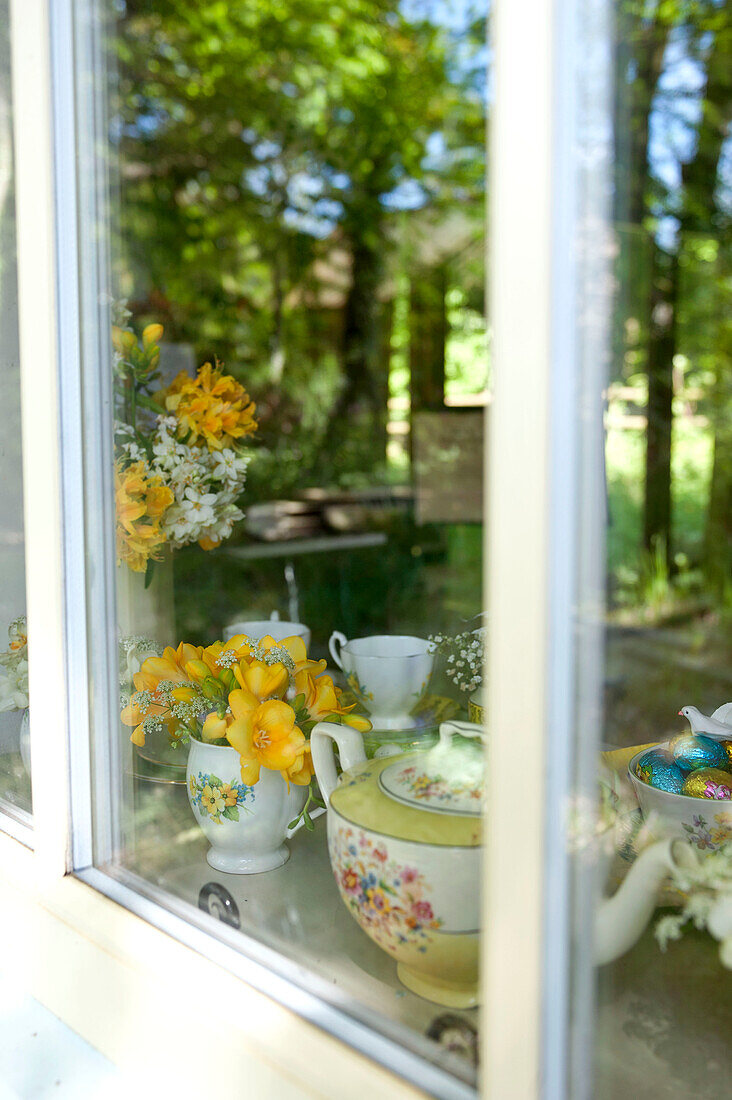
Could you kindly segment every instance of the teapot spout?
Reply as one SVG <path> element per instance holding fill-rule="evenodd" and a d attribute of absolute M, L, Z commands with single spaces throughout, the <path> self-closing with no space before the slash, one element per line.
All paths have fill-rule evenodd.
<path fill-rule="evenodd" d="M 696 856 L 686 841 L 670 839 L 652 844 L 638 856 L 624 881 L 613 896 L 600 902 L 595 918 L 594 959 L 596 965 L 601 965 L 617 958 L 630 949 L 641 936 L 656 906 L 659 887 L 670 872 L 679 866 L 692 867 L 696 862 Z"/>

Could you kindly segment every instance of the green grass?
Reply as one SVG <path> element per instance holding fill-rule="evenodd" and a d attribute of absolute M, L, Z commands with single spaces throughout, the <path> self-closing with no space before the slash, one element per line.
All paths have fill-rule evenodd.
<path fill-rule="evenodd" d="M 641 556 L 644 485 L 645 435 L 640 431 L 615 429 L 608 432 L 606 452 L 609 518 L 607 553 L 609 573 L 616 576 L 619 569 L 637 566 Z M 693 564 L 698 560 L 702 545 L 712 459 L 712 439 L 710 430 L 676 420 L 672 446 L 672 542 L 674 553 L 684 553 Z"/>

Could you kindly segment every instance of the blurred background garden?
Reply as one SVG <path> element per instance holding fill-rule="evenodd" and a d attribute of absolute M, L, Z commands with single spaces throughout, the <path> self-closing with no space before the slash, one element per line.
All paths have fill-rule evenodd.
<path fill-rule="evenodd" d="M 174 373 L 218 356 L 256 400 L 259 423 L 242 506 L 248 516 L 232 539 L 213 552 L 186 547 L 175 554 L 177 635 L 206 643 L 234 618 L 298 617 L 311 626 L 319 653 L 335 627 L 348 633 L 458 631 L 482 609 L 481 425 L 491 399 L 490 329 L 485 320 L 486 130 L 491 115 L 485 4 L 476 0 L 202 0 L 120 0 L 114 6 L 117 79 L 110 91 L 112 136 L 122 183 L 116 203 L 115 294 L 126 301 L 136 327 L 159 320 L 165 327 L 163 363 Z M 729 5 L 719 0 L 620 0 L 616 8 L 615 175 L 610 199 L 616 292 L 605 392 L 597 395 L 597 414 L 606 416 L 608 739 L 626 743 L 660 736 L 681 704 L 708 709 L 731 697 L 732 549 L 732 142 L 732 75 L 723 63 L 732 27 Z M 668 698 L 669 668 L 674 668 L 680 698 Z"/>

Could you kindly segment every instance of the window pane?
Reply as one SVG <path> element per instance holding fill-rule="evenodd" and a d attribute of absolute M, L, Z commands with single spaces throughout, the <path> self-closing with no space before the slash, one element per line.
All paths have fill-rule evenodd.
<path fill-rule="evenodd" d="M 483 8 L 356 0 L 330 5 L 291 0 L 279 7 L 244 3 L 116 5 L 93 70 L 98 89 L 110 84 L 108 115 L 91 168 L 110 173 L 109 215 L 93 227 L 82 221 L 82 249 L 108 260 L 109 274 L 83 315 L 86 342 L 105 350 L 114 414 L 101 467 L 89 456 L 90 482 L 114 474 L 121 721 L 96 725 L 97 864 L 200 920 L 201 909 L 276 951 L 270 965 L 292 975 L 287 959 L 312 973 L 307 985 L 467 1083 L 475 1079 L 481 784 L 483 442 L 488 390 L 488 337 L 484 317 L 485 25 Z M 326 719 L 345 773 L 325 819 L 322 806 L 333 780 L 333 740 L 309 740 Z M 97 355 L 85 361 L 88 389 L 99 384 Z"/>
<path fill-rule="evenodd" d="M 16 245 L 13 156 L 13 113 L 11 81 L 8 0 L 0 0 L 0 405 L 0 464 L 3 474 L 0 484 L 0 810 L 28 823 L 31 803 L 26 643 L 23 490 L 20 421 L 20 385 L 17 302 Z"/>
<path fill-rule="evenodd" d="M 630 833 L 620 866 L 625 871 L 629 854 L 648 848 L 647 887 L 659 906 L 639 944 L 625 958 L 599 972 L 598 1095 L 615 1095 L 627 1080 L 628 1066 L 653 1057 L 659 1096 L 719 1095 L 728 1087 L 730 1003 L 713 992 L 729 981 L 731 925 L 718 921 L 725 904 L 729 909 L 732 866 L 732 716 L 730 676 L 731 481 L 730 426 L 732 367 L 728 305 L 731 273 L 732 167 L 730 137 L 732 26 L 728 5 L 660 5 L 642 16 L 635 5 L 620 4 L 616 26 L 615 87 L 616 136 L 613 218 L 616 286 L 606 421 L 608 528 L 604 739 L 624 806 L 640 802 L 643 827 Z M 671 856 L 672 874 L 661 863 L 654 874 L 652 842 L 667 837 L 679 838 Z M 663 1042 L 652 1032 L 662 1019 Z"/>
<path fill-rule="evenodd" d="M 728 1089 L 730 1002 L 716 990 L 729 987 L 732 848 L 732 720 L 730 700 L 730 398 L 732 383 L 728 310 L 730 254 L 730 14 L 723 4 L 640 6 L 625 2 L 585 9 L 582 50 L 574 78 L 581 116 L 575 169 L 582 248 L 578 256 L 578 342 L 581 369 L 578 576 L 574 771 L 601 749 L 599 812 L 591 824 L 584 810 L 597 802 L 597 779 L 574 790 L 571 841 L 578 845 L 576 918 L 573 929 L 574 1060 L 566 1065 L 569 1095 L 717 1096 Z M 589 890 L 598 892 L 594 926 L 586 929 Z M 591 1082 L 580 1070 L 595 1032 Z"/>

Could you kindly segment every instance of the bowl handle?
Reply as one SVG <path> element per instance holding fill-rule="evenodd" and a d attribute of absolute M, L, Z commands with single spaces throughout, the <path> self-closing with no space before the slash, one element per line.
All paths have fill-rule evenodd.
<path fill-rule="evenodd" d="M 337 776 L 333 748 L 333 741 L 338 746 L 341 768 L 345 771 L 365 761 L 366 757 L 361 734 L 350 726 L 327 722 L 321 722 L 314 726 L 311 735 L 311 746 L 313 765 L 324 801 L 329 804 L 331 794 L 337 783 Z"/>

